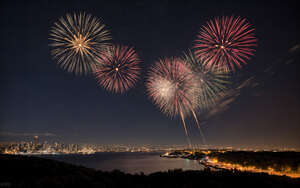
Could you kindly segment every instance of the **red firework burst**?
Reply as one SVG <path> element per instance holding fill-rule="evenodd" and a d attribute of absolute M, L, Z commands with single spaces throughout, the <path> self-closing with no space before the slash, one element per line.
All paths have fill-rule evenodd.
<path fill-rule="evenodd" d="M 246 60 L 249 60 L 254 54 L 255 49 L 252 48 L 256 46 L 257 39 L 254 34 L 254 28 L 248 23 L 246 19 L 241 19 L 243 18 L 233 16 L 229 17 L 223 16 L 222 18 L 218 17 L 213 20 L 208 21 L 206 25 L 202 27 L 198 35 L 194 46 L 195 52 L 199 58 L 205 61 L 207 68 L 216 68 L 214 67 L 222 68 L 227 71 L 231 70 L 235 71 L 235 67 L 241 68 L 242 63 L 247 64 Z"/>
<path fill-rule="evenodd" d="M 180 59 L 174 58 L 166 58 L 160 60 L 153 65 L 150 69 L 148 73 L 148 78 L 146 84 L 147 89 L 149 96 L 153 101 L 161 110 L 164 113 L 171 116 L 174 116 L 178 114 L 184 119 L 184 115 L 190 112 L 195 109 L 195 105 L 196 99 L 195 95 L 196 89 L 195 87 L 196 85 L 194 76 L 191 70 L 186 66 L 185 62 Z"/>
<path fill-rule="evenodd" d="M 117 46 L 112 46 L 107 49 L 103 55 L 102 53 L 99 59 L 99 64 L 95 72 L 96 78 L 99 84 L 108 90 L 117 93 L 122 93 L 128 90 L 134 86 L 138 80 L 140 75 L 140 70 L 141 70 L 139 65 L 141 61 L 140 60 L 134 49 L 126 46 L 122 46 L 116 45 Z"/>

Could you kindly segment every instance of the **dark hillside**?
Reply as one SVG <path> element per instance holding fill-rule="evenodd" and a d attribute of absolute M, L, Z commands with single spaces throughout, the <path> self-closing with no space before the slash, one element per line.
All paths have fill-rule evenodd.
<path fill-rule="evenodd" d="M 152 187 L 172 187 L 176 188 L 185 187 L 191 187 L 189 188 L 210 186 L 211 187 L 253 187 L 257 186 L 270 187 L 300 187 L 300 179 L 293 179 L 286 177 L 271 176 L 266 174 L 258 174 L 235 171 L 222 171 L 214 172 L 209 170 L 199 171 L 187 171 L 177 170 L 165 172 L 159 172 L 148 175 L 138 174 L 133 175 L 124 173 L 119 171 L 104 172 L 47 159 L 42 159 L 37 157 L 4 155 L 0 155 L 0 164 L 1 168 L 0 175 L 0 187 L 44 187 L 42 188 L 51 187 L 105 187 L 109 188 L 116 187 L 131 187 L 135 188 Z"/>

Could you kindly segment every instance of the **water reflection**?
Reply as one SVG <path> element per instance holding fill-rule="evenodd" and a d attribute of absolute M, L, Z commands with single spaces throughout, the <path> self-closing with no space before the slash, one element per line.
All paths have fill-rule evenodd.
<path fill-rule="evenodd" d="M 105 171 L 111 171 L 117 169 L 129 173 L 138 173 L 142 172 L 147 174 L 159 171 L 166 171 L 170 169 L 196 170 L 201 170 L 204 168 L 198 162 L 194 160 L 175 158 L 163 158 L 159 156 L 162 153 L 97 153 L 93 155 L 68 155 L 46 156 L 42 156 L 44 157 L 74 164 Z"/>

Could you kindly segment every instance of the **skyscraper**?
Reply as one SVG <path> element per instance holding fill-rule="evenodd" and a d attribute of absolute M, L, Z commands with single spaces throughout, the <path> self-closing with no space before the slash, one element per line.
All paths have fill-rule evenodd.
<path fill-rule="evenodd" d="M 39 143 L 39 137 L 38 136 L 34 136 L 34 144 L 36 147 Z"/>

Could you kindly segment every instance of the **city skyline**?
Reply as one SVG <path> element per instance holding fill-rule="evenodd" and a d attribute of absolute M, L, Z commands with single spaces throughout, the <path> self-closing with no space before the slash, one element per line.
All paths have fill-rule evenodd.
<path fill-rule="evenodd" d="M 172 145 L 164 144 L 162 145 L 156 144 L 157 145 L 145 144 L 88 144 L 68 143 L 60 142 L 56 140 L 48 141 L 50 140 L 41 140 L 38 136 L 34 136 L 30 140 L 26 140 L 15 142 L 0 143 L 0 154 L 27 155 L 49 155 L 82 154 L 94 154 L 98 152 L 161 152 L 165 152 L 180 151 L 184 150 L 189 151 L 217 151 L 221 152 L 226 151 L 239 151 L 262 152 L 296 152 L 300 151 L 299 149 L 288 147 L 284 147 L 280 148 L 272 146 L 258 147 L 254 147 L 244 146 L 240 145 L 239 147 L 226 146 L 204 145 L 193 145 L 193 148 L 189 148 L 188 144 L 177 145 L 179 144 L 170 144 Z"/>

